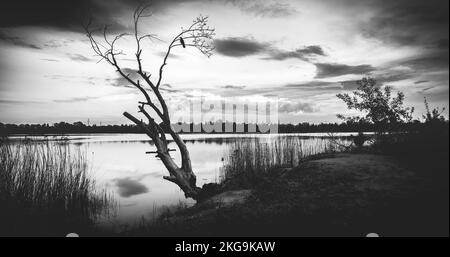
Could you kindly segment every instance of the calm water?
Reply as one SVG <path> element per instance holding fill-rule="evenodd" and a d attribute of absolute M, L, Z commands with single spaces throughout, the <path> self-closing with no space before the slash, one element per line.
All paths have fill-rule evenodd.
<path fill-rule="evenodd" d="M 181 190 L 174 184 L 163 179 L 163 175 L 168 175 L 166 170 L 160 161 L 151 154 L 145 154 L 146 151 L 154 151 L 155 147 L 146 135 L 136 134 L 109 134 L 77 135 L 67 135 L 63 142 L 74 148 L 78 148 L 87 153 L 91 174 L 95 179 L 99 187 L 109 189 L 118 201 L 119 207 L 117 211 L 117 215 L 114 219 L 114 223 L 133 223 L 144 217 L 149 219 L 153 218 L 162 206 L 176 205 L 182 202 L 189 205 L 195 203 L 191 200 L 186 200 Z M 301 137 L 304 147 L 317 147 L 327 141 L 328 134 L 324 133 L 304 134 L 250 135 L 223 134 L 219 135 L 210 134 L 182 135 L 190 152 L 194 171 L 197 176 L 197 182 L 200 187 L 205 183 L 216 182 L 220 180 L 221 170 L 223 166 L 223 160 L 227 157 L 231 143 L 240 138 L 260 138 L 264 140 L 272 140 L 278 137 Z M 61 136 L 39 136 L 32 139 L 61 140 Z M 178 164 L 180 160 L 178 152 L 171 152 Z M 353 133 L 339 133 L 334 136 L 347 136 Z M 173 142 L 168 147 L 177 148 Z M 12 137 L 12 139 L 21 139 L 24 137 Z M 316 150 L 320 152 L 321 148 Z"/>

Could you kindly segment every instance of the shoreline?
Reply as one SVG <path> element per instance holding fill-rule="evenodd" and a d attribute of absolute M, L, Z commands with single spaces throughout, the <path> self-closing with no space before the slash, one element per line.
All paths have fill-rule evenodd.
<path fill-rule="evenodd" d="M 194 206 L 164 215 L 153 224 L 122 233 L 127 235 L 160 236 L 344 236 L 363 236 L 369 233 L 377 233 L 383 236 L 416 236 L 420 235 L 437 236 L 448 236 L 448 188 L 434 188 L 431 183 L 396 159 L 385 155 L 361 153 L 336 153 L 305 161 L 297 167 L 275 171 L 265 182 L 252 189 L 235 189 L 224 192 Z"/>

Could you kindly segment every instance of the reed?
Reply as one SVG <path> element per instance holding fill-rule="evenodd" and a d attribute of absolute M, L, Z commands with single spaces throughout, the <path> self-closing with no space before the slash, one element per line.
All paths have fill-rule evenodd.
<path fill-rule="evenodd" d="M 115 204 L 110 194 L 105 190 L 98 190 L 95 185 L 95 181 L 88 174 L 88 164 L 85 154 L 80 150 L 72 150 L 68 145 L 54 142 L 41 142 L 26 141 L 14 144 L 0 141 L 0 234 L 9 235 L 52 235 L 61 236 L 70 232 L 83 233 L 92 233 L 95 229 L 95 225 L 101 217 L 107 216 L 113 213 Z"/>
<path fill-rule="evenodd" d="M 230 181 L 239 181 L 240 186 L 253 185 L 259 178 L 275 169 L 294 167 L 299 165 L 301 161 L 308 157 L 320 154 L 328 153 L 336 151 L 336 146 L 328 138 L 305 138 L 293 136 L 277 136 L 266 138 L 253 138 L 239 139 L 232 143 L 229 147 L 227 156 L 224 160 L 221 177 L 222 183 L 226 183 Z"/>

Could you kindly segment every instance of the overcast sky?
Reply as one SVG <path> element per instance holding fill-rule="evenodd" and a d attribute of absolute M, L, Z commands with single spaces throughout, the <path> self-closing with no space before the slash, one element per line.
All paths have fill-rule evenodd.
<path fill-rule="evenodd" d="M 145 41 L 143 48 L 144 69 L 157 77 L 157 70 L 162 60 L 161 55 L 171 38 L 200 14 L 208 15 L 210 25 L 216 29 L 214 54 L 209 59 L 194 49 L 176 48 L 169 60 L 162 86 L 164 95 L 174 106 L 194 96 L 205 95 L 213 99 L 237 98 L 244 99 L 279 99 L 280 122 L 335 122 L 337 113 L 346 113 L 345 104 L 336 98 L 337 93 L 355 90 L 355 81 L 369 75 L 375 78 L 382 84 L 391 86 L 406 93 L 406 105 L 416 107 L 416 118 L 423 113 L 423 96 L 427 97 L 432 106 L 449 107 L 449 0 L 327 0 L 267 1 L 245 0 L 214 1 L 187 0 L 167 1 L 152 1 L 152 16 L 142 21 L 141 32 L 157 34 L 161 41 Z M 131 28 L 132 12 L 139 2 L 122 0 L 34 1 L 17 1 L 3 1 L 0 11 L 0 123 L 51 123 L 59 121 L 78 121 L 108 124 L 129 123 L 122 115 L 123 111 L 137 112 L 136 100 L 141 100 L 139 93 L 124 82 L 112 68 L 95 57 L 80 24 L 92 15 L 95 24 L 109 24 L 111 35 L 127 31 Z M 131 71 L 137 67 L 133 59 L 134 40 L 124 39 L 118 45 L 131 55 L 122 57 L 121 65 Z"/>

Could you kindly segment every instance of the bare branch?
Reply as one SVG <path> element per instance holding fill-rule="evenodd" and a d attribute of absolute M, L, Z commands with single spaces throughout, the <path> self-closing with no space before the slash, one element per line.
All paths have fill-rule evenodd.
<path fill-rule="evenodd" d="M 108 27 L 105 26 L 101 29 L 90 29 L 91 21 L 85 26 L 86 35 L 89 39 L 90 44 L 96 56 L 100 57 L 99 62 L 103 60 L 115 68 L 118 73 L 129 83 L 138 89 L 146 99 L 143 101 L 139 102 L 138 110 L 147 119 L 147 123 L 126 112 L 123 115 L 143 129 L 143 130 L 153 141 L 157 149 L 156 153 L 170 173 L 165 179 L 175 183 L 185 192 L 186 197 L 191 197 L 195 199 L 199 199 L 199 189 L 196 185 L 196 177 L 192 170 L 189 152 L 184 142 L 181 138 L 171 127 L 170 117 L 167 105 L 164 98 L 159 90 L 163 76 L 163 70 L 166 65 L 172 49 L 180 46 L 185 47 L 194 47 L 207 56 L 211 55 L 214 48 L 212 44 L 212 39 L 215 34 L 214 29 L 207 26 L 208 17 L 198 16 L 186 30 L 182 28 L 180 33 L 174 37 L 168 46 L 162 63 L 159 69 L 159 75 L 158 80 L 155 85 L 151 79 L 151 74 L 147 74 L 144 70 L 141 56 L 143 51 L 141 43 L 146 39 L 152 40 L 155 39 L 160 40 L 153 34 L 139 35 L 139 22 L 141 18 L 152 16 L 148 11 L 150 5 L 142 5 L 138 7 L 133 14 L 134 28 L 132 35 L 136 44 L 136 51 L 135 53 L 137 68 L 136 72 L 150 88 L 152 92 L 159 102 L 154 103 L 149 94 L 151 92 L 146 90 L 139 80 L 132 79 L 129 74 L 125 73 L 117 60 L 117 56 L 125 54 L 121 51 L 116 49 L 116 43 L 121 39 L 130 34 L 124 33 L 120 34 L 112 38 L 108 38 Z M 169 153 L 168 143 L 166 137 L 163 126 L 172 137 L 180 151 L 182 161 L 181 168 L 176 165 Z M 162 121 L 161 125 L 156 122 L 154 118 L 145 107 L 149 106 Z M 99 40 L 95 35 L 98 31 L 102 32 L 103 39 Z"/>
<path fill-rule="evenodd" d="M 156 89 L 160 86 L 162 79 L 164 66 L 168 65 L 167 64 L 167 60 L 170 54 L 172 49 L 178 46 L 182 46 L 183 45 L 178 43 L 182 37 L 186 41 L 185 46 L 189 46 L 197 48 L 199 51 L 208 57 L 210 57 L 214 48 L 211 42 L 213 37 L 215 34 L 215 29 L 211 28 L 207 26 L 208 18 L 207 16 L 201 16 L 201 15 L 194 20 L 192 25 L 188 29 L 184 29 L 176 36 L 175 36 L 169 45 L 159 70 L 159 76 L 158 81 L 156 84 Z"/>

